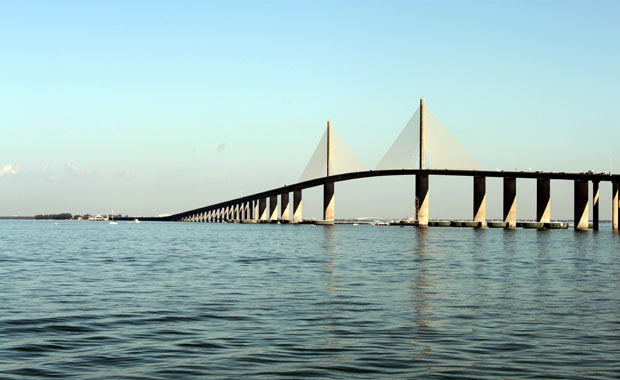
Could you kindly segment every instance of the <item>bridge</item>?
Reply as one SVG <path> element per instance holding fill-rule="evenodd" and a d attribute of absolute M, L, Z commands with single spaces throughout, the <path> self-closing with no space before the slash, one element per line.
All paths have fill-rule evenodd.
<path fill-rule="evenodd" d="M 592 205 L 593 216 L 592 229 L 599 230 L 599 183 L 608 181 L 612 183 L 612 229 L 618 232 L 619 196 L 620 175 L 589 172 L 583 173 L 481 170 L 473 159 L 425 107 L 424 99 L 420 99 L 420 106 L 376 168 L 372 170 L 366 170 L 333 130 L 330 122 L 299 182 L 292 184 L 171 215 L 160 220 L 184 222 L 223 222 L 232 220 L 247 223 L 302 223 L 302 190 L 323 185 L 323 219 L 315 222 L 319 224 L 333 224 L 335 216 L 335 183 L 370 177 L 397 176 L 415 176 L 415 219 L 411 224 L 421 228 L 429 226 L 429 176 L 460 176 L 473 178 L 473 213 L 471 226 L 478 228 L 487 228 L 486 211 L 486 177 L 503 178 L 503 221 L 493 225 L 509 229 L 517 228 L 516 179 L 521 178 L 536 179 L 536 227 L 543 228 L 551 226 L 550 193 L 550 180 L 568 180 L 574 182 L 574 230 L 589 230 L 589 181 L 593 184 Z M 293 194 L 292 211 L 289 193 Z"/>

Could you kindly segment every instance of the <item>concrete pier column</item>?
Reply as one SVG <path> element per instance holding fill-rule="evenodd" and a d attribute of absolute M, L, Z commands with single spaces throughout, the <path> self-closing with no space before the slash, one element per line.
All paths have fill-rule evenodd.
<path fill-rule="evenodd" d="M 507 223 L 507 228 L 512 229 L 516 229 L 516 219 L 517 221 L 516 212 L 516 178 L 512 177 L 505 177 L 503 180 L 503 221 Z"/>
<path fill-rule="evenodd" d="M 280 209 L 281 213 L 280 218 L 282 220 L 286 220 L 286 221 L 290 220 L 290 216 L 289 197 L 289 192 L 285 192 L 280 195 Z"/>
<path fill-rule="evenodd" d="M 266 198 L 260 198 L 258 202 L 258 219 L 261 220 L 267 220 L 266 200 Z"/>
<path fill-rule="evenodd" d="M 574 226 L 575 230 L 588 230 L 588 226 L 589 222 L 588 217 L 588 180 L 574 180 Z"/>
<path fill-rule="evenodd" d="M 542 223 L 550 223 L 550 180 L 543 178 L 537 178 L 537 222 Z"/>
<path fill-rule="evenodd" d="M 476 176 L 475 175 L 473 185 L 473 221 L 480 223 L 479 228 L 486 228 L 486 177 Z"/>
<path fill-rule="evenodd" d="M 252 219 L 251 212 L 251 201 L 249 201 L 245 203 L 245 219 L 248 220 Z"/>
<path fill-rule="evenodd" d="M 274 195 L 269 197 L 269 220 L 272 221 L 276 221 L 278 217 L 278 204 L 277 195 Z"/>
<path fill-rule="evenodd" d="M 253 218 L 254 220 L 258 220 L 260 219 L 259 208 L 259 199 L 255 199 L 253 202 Z"/>
<path fill-rule="evenodd" d="M 334 205 L 335 201 L 334 192 L 334 182 L 326 182 L 324 185 L 323 208 L 323 219 L 327 221 L 333 221 L 335 212 L 334 211 Z"/>
<path fill-rule="evenodd" d="M 613 182 L 612 185 L 612 208 L 611 212 L 612 216 L 612 230 L 614 231 L 618 231 L 619 225 L 618 227 L 619 205 L 619 189 L 620 187 L 618 182 Z"/>
<path fill-rule="evenodd" d="M 593 181 L 593 230 L 598 231 L 599 229 L 599 181 Z"/>
<path fill-rule="evenodd" d="M 302 190 L 294 190 L 293 195 L 293 223 L 298 223 L 302 222 Z"/>
<path fill-rule="evenodd" d="M 428 227 L 429 209 L 429 193 L 428 174 L 417 174 L 416 178 L 415 194 L 416 194 L 415 200 L 416 222 L 417 227 Z"/>

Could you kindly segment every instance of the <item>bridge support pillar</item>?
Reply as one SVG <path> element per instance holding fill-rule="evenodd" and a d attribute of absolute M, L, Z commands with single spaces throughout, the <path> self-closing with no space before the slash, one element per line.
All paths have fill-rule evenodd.
<path fill-rule="evenodd" d="M 589 225 L 588 214 L 588 180 L 574 180 L 574 230 L 588 230 Z"/>
<path fill-rule="evenodd" d="M 550 223 L 550 180 L 543 178 L 537 178 L 537 222 L 542 223 Z"/>
<path fill-rule="evenodd" d="M 280 204 L 281 202 L 280 208 L 281 214 L 280 219 L 282 220 L 289 221 L 290 219 L 289 195 L 289 192 L 285 192 L 280 195 Z"/>
<path fill-rule="evenodd" d="M 335 203 L 334 194 L 334 182 L 326 182 L 324 185 L 324 192 L 323 207 L 324 205 L 323 219 L 326 221 L 334 221 L 334 201 Z"/>
<path fill-rule="evenodd" d="M 508 224 L 506 228 L 511 229 L 516 229 L 516 178 L 512 177 L 505 177 L 503 180 L 503 221 Z"/>
<path fill-rule="evenodd" d="M 599 229 L 599 181 L 593 181 L 593 230 L 598 231 Z"/>
<path fill-rule="evenodd" d="M 261 220 L 267 220 L 266 202 L 266 198 L 260 198 L 258 201 L 258 219 Z"/>
<path fill-rule="evenodd" d="M 259 212 L 258 208 L 259 204 L 259 200 L 257 199 L 256 199 L 252 201 L 252 212 L 253 220 L 259 220 Z"/>
<path fill-rule="evenodd" d="M 302 222 L 302 190 L 294 190 L 293 195 L 293 223 L 298 223 Z"/>
<path fill-rule="evenodd" d="M 274 195 L 269 197 L 269 220 L 272 221 L 276 221 L 278 217 L 278 204 L 277 195 Z"/>
<path fill-rule="evenodd" d="M 415 199 L 416 223 L 417 227 L 428 227 L 429 207 L 429 196 L 428 192 L 429 188 L 428 179 L 428 174 L 416 174 Z"/>
<path fill-rule="evenodd" d="M 245 203 L 245 219 L 248 220 L 252 219 L 251 212 L 251 205 L 252 205 L 251 201 L 249 201 Z"/>
<path fill-rule="evenodd" d="M 474 199 L 473 208 L 473 220 L 479 223 L 479 228 L 486 228 L 486 177 L 476 176 L 475 175 L 473 185 L 473 195 Z"/>
<path fill-rule="evenodd" d="M 619 187 L 620 187 L 618 182 L 612 182 L 612 208 L 611 212 L 612 216 L 612 230 L 614 231 L 618 231 L 618 227 L 619 203 Z"/>

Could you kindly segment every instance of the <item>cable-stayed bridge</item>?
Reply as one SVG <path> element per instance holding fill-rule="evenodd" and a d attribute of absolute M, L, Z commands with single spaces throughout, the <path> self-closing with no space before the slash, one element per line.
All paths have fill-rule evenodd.
<path fill-rule="evenodd" d="M 544 228 L 551 225 L 550 194 L 550 180 L 568 180 L 574 182 L 574 229 L 579 230 L 589 230 L 589 180 L 593 185 L 592 203 L 593 217 L 592 229 L 599 230 L 599 185 L 601 181 L 612 182 L 612 230 L 618 231 L 619 193 L 620 175 L 588 172 L 584 173 L 506 171 L 490 171 L 481 169 L 475 160 L 425 106 L 423 98 L 419 107 L 374 170 L 367 169 L 332 128 L 331 122 L 327 121 L 327 128 L 297 183 L 171 215 L 160 220 L 187 222 L 214 222 L 235 221 L 251 223 L 263 222 L 302 223 L 302 190 L 323 185 L 323 219 L 316 224 L 333 224 L 335 216 L 335 183 L 363 178 L 389 176 L 415 176 L 415 219 L 411 223 L 418 227 L 429 227 L 429 176 L 464 176 L 473 178 L 473 213 L 470 225 L 479 228 L 486 228 L 486 177 L 503 177 L 503 220 L 493 226 L 513 229 L 517 227 L 516 178 L 536 179 L 536 228 Z M 292 206 L 289 193 L 293 193 Z"/>

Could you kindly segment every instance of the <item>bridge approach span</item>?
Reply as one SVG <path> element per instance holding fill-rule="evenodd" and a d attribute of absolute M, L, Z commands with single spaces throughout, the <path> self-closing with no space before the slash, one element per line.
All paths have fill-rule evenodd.
<path fill-rule="evenodd" d="M 288 213 L 288 193 L 298 193 L 301 201 L 301 190 L 323 185 L 327 188 L 331 185 L 331 194 L 333 198 L 333 183 L 364 178 L 407 175 L 416 177 L 416 198 L 425 199 L 428 195 L 428 176 L 465 176 L 474 178 L 474 221 L 480 221 L 483 226 L 486 221 L 486 196 L 485 177 L 504 178 L 504 219 L 511 225 L 516 224 L 516 186 L 514 181 L 518 178 L 537 179 L 537 218 L 541 223 L 550 222 L 550 203 L 549 180 L 575 180 L 575 210 L 576 220 L 584 218 L 587 226 L 588 191 L 587 186 L 588 181 L 592 181 L 594 185 L 593 200 L 595 223 L 598 227 L 598 183 L 608 181 L 613 182 L 612 217 L 615 226 L 617 225 L 618 203 L 618 183 L 620 183 L 620 175 L 587 173 L 512 171 L 467 170 L 455 169 L 391 169 L 387 170 L 372 170 L 346 173 L 317 178 L 213 204 L 168 216 L 161 219 L 168 221 L 183 221 L 196 220 L 196 216 L 200 215 L 199 221 L 225 220 L 230 215 L 237 215 L 238 219 L 273 220 L 275 207 L 277 207 L 277 196 L 281 196 L 283 212 L 285 207 Z M 267 219 L 266 200 L 270 199 L 270 213 Z M 584 191 L 583 183 L 587 184 Z M 276 205 L 272 205 L 275 198 Z M 514 210 L 510 210 L 512 204 Z M 418 210 L 416 204 L 416 215 Z"/>

